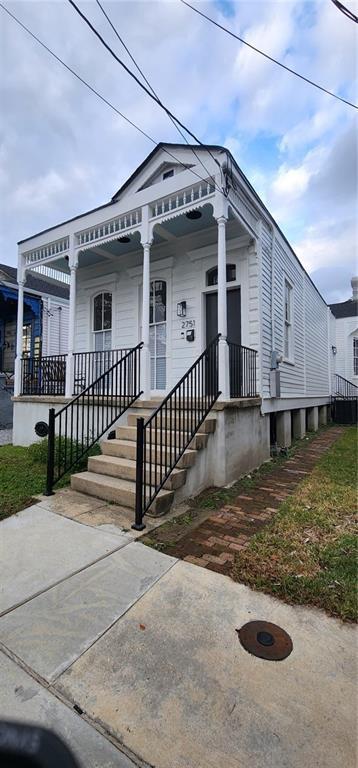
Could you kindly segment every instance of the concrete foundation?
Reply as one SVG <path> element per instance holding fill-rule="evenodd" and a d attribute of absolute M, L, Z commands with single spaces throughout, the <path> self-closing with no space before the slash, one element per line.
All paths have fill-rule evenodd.
<path fill-rule="evenodd" d="M 276 426 L 277 444 L 282 448 L 286 448 L 290 447 L 292 442 L 291 425 L 291 411 L 284 411 L 276 414 Z"/>
<path fill-rule="evenodd" d="M 313 431 L 317 431 L 318 429 L 318 408 L 319 407 L 315 406 L 314 407 L 307 409 L 307 430 L 311 432 Z"/>
<path fill-rule="evenodd" d="M 305 436 L 306 430 L 306 409 L 302 408 L 292 412 L 292 430 L 294 439 L 301 439 Z"/>
<path fill-rule="evenodd" d="M 327 425 L 327 410 L 328 410 L 326 405 L 319 407 L 319 415 L 318 413 L 319 426 L 323 426 Z"/>

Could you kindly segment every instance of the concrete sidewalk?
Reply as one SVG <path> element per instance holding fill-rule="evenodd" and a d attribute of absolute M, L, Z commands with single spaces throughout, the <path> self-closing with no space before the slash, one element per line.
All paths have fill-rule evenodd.
<path fill-rule="evenodd" d="M 159 768 L 236 768 L 249 762 L 255 768 L 287 768 L 335 768 L 338 762 L 349 768 L 356 766 L 355 655 L 355 629 L 313 610 L 292 607 L 233 582 L 226 577 L 167 556 L 144 546 L 116 524 L 115 510 L 100 502 L 69 492 L 44 501 L 0 523 L 0 646 L 0 718 L 13 718 L 45 724 L 63 736 L 84 768 L 126 768 L 151 765 Z M 249 655 L 239 643 L 236 629 L 254 618 L 276 622 L 292 636 L 293 652 L 284 662 L 268 662 Z"/>

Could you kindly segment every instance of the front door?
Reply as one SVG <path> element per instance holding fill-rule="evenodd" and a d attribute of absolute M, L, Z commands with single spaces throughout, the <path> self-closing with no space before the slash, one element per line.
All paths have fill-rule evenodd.
<path fill-rule="evenodd" d="M 241 345 L 241 304 L 240 287 L 227 290 L 227 334 L 228 341 L 236 345 Z M 217 292 L 206 294 L 206 346 L 216 337 L 218 331 L 218 297 Z M 230 374 L 231 390 L 233 383 L 235 391 L 240 382 L 236 381 L 238 374 L 238 368 L 237 363 L 238 359 L 238 355 L 234 348 L 230 349 Z"/>

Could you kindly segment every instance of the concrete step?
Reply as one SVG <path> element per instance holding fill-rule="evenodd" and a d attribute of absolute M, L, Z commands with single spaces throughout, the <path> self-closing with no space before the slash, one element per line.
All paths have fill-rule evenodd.
<path fill-rule="evenodd" d="M 88 461 L 88 470 L 95 473 L 107 475 L 120 478 L 134 482 L 136 478 L 136 462 L 130 459 L 120 458 L 108 455 L 90 457 Z M 185 484 L 186 476 L 186 469 L 179 469 L 175 468 L 163 487 L 168 490 L 175 490 Z M 154 470 L 151 474 L 148 466 L 146 476 L 149 481 L 150 473 L 153 481 L 154 477 Z"/>
<path fill-rule="evenodd" d="M 178 446 L 181 438 L 183 441 L 183 433 L 178 431 L 175 433 L 168 430 L 161 432 L 161 430 L 157 430 L 156 433 L 158 446 L 161 443 L 169 448 L 171 446 L 174 448 L 175 439 Z M 136 443 L 137 431 L 135 426 L 121 426 L 115 429 L 117 439 L 122 440 L 128 440 Z M 197 433 L 193 438 L 189 447 L 199 450 L 206 446 L 208 438 L 208 433 Z M 154 441 L 155 436 L 154 427 L 152 429 L 152 440 Z M 148 434 L 148 440 L 149 438 L 149 432 Z"/>
<path fill-rule="evenodd" d="M 198 433 L 214 433 L 216 426 L 216 417 L 208 416 L 204 421 L 199 428 Z M 136 426 L 137 419 L 143 416 L 146 420 L 152 413 L 148 411 L 148 415 L 144 416 L 142 412 L 129 413 L 127 418 L 128 426 Z M 172 416 L 172 427 L 176 426 L 179 429 L 187 425 L 188 421 L 187 417 L 177 415 L 175 419 L 174 414 Z"/>
<path fill-rule="evenodd" d="M 136 458 L 136 442 L 130 440 L 115 439 L 111 440 L 105 440 L 101 442 L 101 450 L 104 455 L 115 456 L 119 458 L 123 458 L 135 460 Z M 190 467 L 194 465 L 197 451 L 194 449 L 188 448 L 181 457 L 177 465 L 179 469 Z M 156 462 L 154 452 L 152 450 L 152 463 L 161 463 L 160 451 L 157 452 Z M 162 456 L 164 460 L 167 452 L 170 454 L 170 449 L 165 449 L 163 445 L 162 450 Z"/>
<path fill-rule="evenodd" d="M 134 510 L 135 506 L 135 484 L 134 482 L 89 471 L 71 475 L 71 488 L 77 491 L 130 508 Z M 172 503 L 174 495 L 173 491 L 163 490 L 159 492 L 150 509 L 152 515 L 160 516 L 165 514 L 169 509 Z"/>

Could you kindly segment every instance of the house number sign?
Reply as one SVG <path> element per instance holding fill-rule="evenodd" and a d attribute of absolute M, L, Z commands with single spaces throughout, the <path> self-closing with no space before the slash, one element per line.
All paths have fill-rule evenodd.
<path fill-rule="evenodd" d="M 195 320 L 185 320 L 187 321 L 182 321 L 181 327 L 183 330 L 187 329 L 191 329 L 195 328 Z"/>

